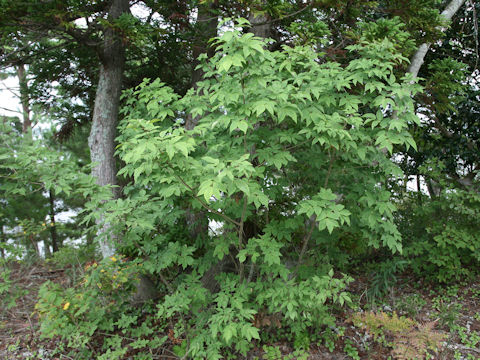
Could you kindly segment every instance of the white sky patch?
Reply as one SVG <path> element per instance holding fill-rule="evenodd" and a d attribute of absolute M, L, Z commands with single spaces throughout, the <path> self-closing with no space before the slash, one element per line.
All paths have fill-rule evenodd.
<path fill-rule="evenodd" d="M 12 76 L 0 81 L 0 116 L 22 116 L 21 106 L 20 101 L 18 96 L 19 90 L 19 85 L 17 76 Z"/>

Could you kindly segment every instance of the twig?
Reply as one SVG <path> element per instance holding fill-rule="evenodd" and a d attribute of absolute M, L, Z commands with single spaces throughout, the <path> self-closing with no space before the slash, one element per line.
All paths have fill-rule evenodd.
<path fill-rule="evenodd" d="M 470 0 L 470 3 L 472 7 L 472 11 L 474 26 L 475 51 L 476 57 L 476 58 L 474 70 L 476 70 L 478 66 L 479 58 L 479 30 L 478 21 L 475 4 L 472 0 Z"/>
<path fill-rule="evenodd" d="M 305 254 L 309 241 L 312 235 L 314 229 L 316 225 L 316 218 L 317 218 L 316 214 L 314 214 L 310 217 L 311 225 L 309 231 L 304 238 L 302 247 L 297 264 L 295 271 L 295 273 L 297 272 L 302 262 L 304 254 Z M 334 154 L 330 154 L 330 152 L 329 151 L 329 156 L 330 158 L 328 171 L 325 179 L 324 186 L 325 189 L 328 186 L 329 178 L 330 177 L 333 164 L 334 160 Z"/>
<path fill-rule="evenodd" d="M 60 354 L 61 357 L 64 357 L 71 360 L 75 360 L 73 358 L 63 354 Z"/>
<path fill-rule="evenodd" d="M 308 9 L 312 4 L 311 2 L 304 7 L 292 13 L 285 15 L 285 16 L 270 20 L 265 22 L 259 23 L 252 25 L 252 27 L 260 26 L 274 23 L 297 15 Z"/>
<path fill-rule="evenodd" d="M 22 114 L 22 112 L 17 110 L 13 110 L 6 108 L 0 106 L 0 109 L 6 111 L 17 113 Z"/>
<path fill-rule="evenodd" d="M 476 348 L 472 348 L 462 345 L 458 344 L 460 345 L 456 345 L 457 348 L 461 350 L 475 352 L 475 353 L 479 353 L 480 355 L 480 349 Z"/>
<path fill-rule="evenodd" d="M 242 250 L 243 246 L 244 227 L 244 223 L 247 205 L 247 198 L 245 194 L 244 195 L 244 200 L 242 212 L 239 226 L 238 235 L 238 251 Z M 244 263 L 240 261 L 239 268 L 240 268 L 239 275 L 240 281 L 244 280 L 243 279 L 244 273 Z"/>

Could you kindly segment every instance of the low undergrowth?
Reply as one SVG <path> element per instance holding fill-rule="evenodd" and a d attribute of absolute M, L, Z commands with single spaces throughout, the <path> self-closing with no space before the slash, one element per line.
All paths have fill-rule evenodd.
<path fill-rule="evenodd" d="M 129 281 L 140 271 L 138 266 L 121 258 L 105 262 L 90 262 L 84 269 L 85 278 L 71 289 L 65 270 L 40 265 L 32 269 L 11 263 L 5 266 L 11 282 L 5 282 L 4 288 L 15 283 L 11 293 L 3 291 L 2 300 L 14 305 L 2 309 L 0 356 L 5 359 L 154 359 L 183 358 L 192 342 L 192 334 L 202 334 L 225 344 L 229 335 L 224 328 L 214 336 L 212 330 L 196 329 L 193 315 L 165 312 L 158 307 L 158 302 L 152 301 L 136 307 L 131 307 L 130 296 L 134 290 L 134 282 Z M 358 359 L 476 359 L 480 335 L 480 287 L 476 281 L 447 287 L 437 287 L 427 283 L 418 290 L 409 285 L 418 280 L 401 277 L 392 293 L 377 301 L 376 310 L 372 310 L 372 304 L 362 296 L 367 282 L 357 280 L 348 286 L 352 301 L 349 307 L 333 308 L 329 324 L 294 327 L 280 310 L 271 315 L 264 309 L 254 314 L 246 327 L 235 326 L 231 335 L 237 342 L 240 336 L 248 336 L 248 329 L 258 334 L 245 342 L 249 349 L 242 355 L 236 346 L 222 352 L 223 358 L 290 359 L 335 359 L 341 357 Z M 213 314 L 227 314 L 229 306 L 212 308 Z M 35 274 L 30 282 L 20 281 L 29 273 Z M 30 315 L 22 320 L 18 314 Z M 238 314 L 234 322 L 241 325 Z M 40 300 L 34 308 L 37 293 Z M 88 282 L 94 282 L 96 286 L 87 286 Z M 241 304 L 230 305 L 239 308 Z"/>

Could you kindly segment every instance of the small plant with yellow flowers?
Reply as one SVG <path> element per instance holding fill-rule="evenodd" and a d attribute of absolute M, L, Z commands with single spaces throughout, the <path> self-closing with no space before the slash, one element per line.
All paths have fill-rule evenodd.
<path fill-rule="evenodd" d="M 90 358 L 91 345 L 96 333 L 107 332 L 123 328 L 125 339 L 120 335 L 120 341 L 113 341 L 107 347 L 118 354 L 110 359 L 121 358 L 132 345 L 137 348 L 157 346 L 148 342 L 144 344 L 137 343 L 142 335 L 142 331 L 138 331 L 137 326 L 145 327 L 150 332 L 154 324 L 148 324 L 148 320 L 140 324 L 138 311 L 131 307 L 130 299 L 135 287 L 135 282 L 140 273 L 140 268 L 135 262 L 131 262 L 120 256 L 113 256 L 98 262 L 91 262 L 85 266 L 85 273 L 78 286 L 65 289 L 57 283 L 49 282 L 43 284 L 39 292 L 39 299 L 35 308 L 41 320 L 41 330 L 42 336 L 47 338 L 60 337 L 77 357 L 80 352 L 84 358 Z M 124 340 L 128 338 L 132 344 L 126 346 Z M 128 333 L 135 330 L 136 336 Z"/>

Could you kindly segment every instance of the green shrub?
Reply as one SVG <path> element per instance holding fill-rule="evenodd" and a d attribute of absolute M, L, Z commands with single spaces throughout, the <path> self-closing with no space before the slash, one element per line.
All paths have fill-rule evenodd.
<path fill-rule="evenodd" d="M 404 233 L 405 245 L 404 256 L 409 259 L 411 267 L 417 275 L 426 277 L 442 283 L 448 283 L 454 280 L 460 280 L 477 273 L 480 259 L 480 195 L 475 193 L 459 189 L 450 189 L 450 190 L 429 201 L 428 205 L 413 203 L 405 210 L 409 212 L 404 214 L 404 223 L 399 225 Z"/>
<path fill-rule="evenodd" d="M 387 177 L 401 176 L 401 170 L 389 159 L 395 145 L 416 146 L 407 130 L 409 122 L 417 122 L 411 96 L 419 87 L 408 77 L 397 80 L 393 70 L 405 59 L 388 39 L 361 43 L 347 48 L 351 62 L 340 64 L 306 46 L 284 47 L 279 51 L 267 51 L 267 41 L 241 31 L 249 23 L 240 19 L 235 28 L 214 41 L 216 53 L 211 59 L 202 58 L 203 80 L 181 97 L 158 80 L 148 80 L 124 93 L 124 119 L 121 124 L 117 154 L 125 164 L 119 173 L 131 180 L 123 189 L 124 197 L 106 202 L 87 219 L 102 219 L 119 235 L 118 248 L 141 263 L 145 271 L 162 282 L 162 294 L 154 319 L 163 325 L 169 321 L 174 352 L 181 357 L 216 359 L 245 355 L 260 338 L 260 328 L 255 323 L 256 315 L 278 316 L 286 333 L 299 348 L 307 348 L 312 340 L 308 335 L 311 329 L 334 325 L 333 311 L 351 302 L 346 288 L 351 278 L 334 272 L 337 252 L 323 252 L 322 248 L 336 248 L 339 239 L 349 239 L 345 244 L 361 243 L 360 248 L 382 248 L 392 252 L 401 252 L 400 234 L 394 223 L 394 207 L 389 189 L 385 187 Z M 74 289 L 63 290 L 51 284 L 42 290 L 39 309 L 43 315 L 42 330 L 49 335 L 75 333 L 76 345 L 85 346 L 94 333 L 100 331 L 112 334 L 125 311 L 129 315 L 124 292 L 120 292 L 96 270 L 89 275 L 80 293 Z M 118 357 L 125 348 L 116 334 L 104 347 L 104 357 Z M 108 261 L 103 266 L 110 281 L 117 270 Z M 188 117 L 199 120 L 193 130 L 187 130 L 183 125 Z M 71 301 L 82 293 L 85 298 Z M 115 300 L 115 307 L 104 307 Z"/>
<path fill-rule="evenodd" d="M 87 266 L 85 275 L 78 287 L 65 289 L 61 285 L 49 281 L 43 284 L 39 291 L 39 298 L 35 307 L 40 319 L 42 336 L 49 338 L 57 337 L 66 343 L 66 350 L 74 354 L 76 359 L 90 359 L 95 358 L 108 360 L 121 359 L 129 351 L 138 352 L 137 357 L 149 353 L 148 349 L 156 348 L 162 345 L 166 337 L 151 338 L 152 333 L 159 330 L 153 324 L 154 316 L 145 316 L 142 311 L 131 306 L 131 296 L 135 289 L 135 282 L 140 272 L 137 264 L 125 261 L 117 257 L 113 257 L 98 263 L 94 262 Z M 104 334 L 110 334 L 99 344 L 96 339 L 103 338 Z M 97 347 L 101 349 L 103 355 L 96 357 Z"/>

